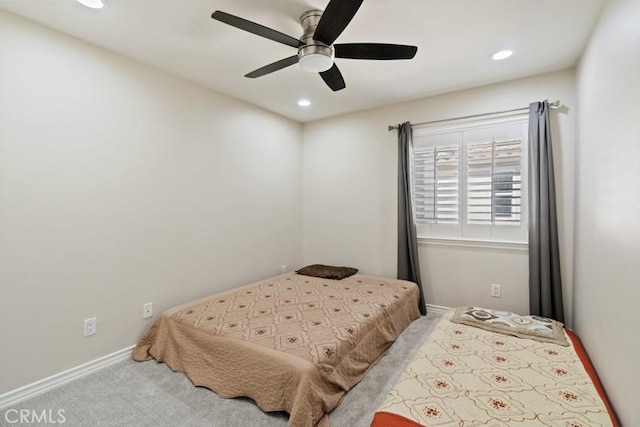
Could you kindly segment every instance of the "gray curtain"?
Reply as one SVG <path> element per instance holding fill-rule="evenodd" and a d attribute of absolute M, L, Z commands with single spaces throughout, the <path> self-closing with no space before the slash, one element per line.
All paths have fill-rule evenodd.
<path fill-rule="evenodd" d="M 564 317 L 557 222 L 555 184 L 548 101 L 531 103 L 529 110 L 529 174 L 528 191 L 529 213 L 529 273 L 530 313 L 564 322 Z"/>
<path fill-rule="evenodd" d="M 399 125 L 398 132 L 398 261 L 398 278 L 418 283 L 420 293 L 419 310 L 422 315 L 426 315 L 426 307 L 422 287 L 419 264 L 417 242 L 417 235 L 413 212 L 413 199 L 412 195 L 413 189 L 412 183 L 413 151 L 412 129 L 409 121 Z"/>

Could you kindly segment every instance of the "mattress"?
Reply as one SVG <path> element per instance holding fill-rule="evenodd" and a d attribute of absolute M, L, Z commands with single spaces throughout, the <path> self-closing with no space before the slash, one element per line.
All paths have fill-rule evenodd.
<path fill-rule="evenodd" d="M 452 310 L 446 313 L 427 338 L 377 411 L 371 426 L 376 427 L 457 426 L 569 426 L 576 427 L 619 426 L 578 338 L 569 331 L 570 343 L 568 347 L 505 335 L 448 321 L 454 315 Z"/>
<path fill-rule="evenodd" d="M 139 341 L 133 353 L 133 359 L 140 361 L 152 359 L 165 363 L 173 370 L 185 373 L 195 385 L 208 387 L 222 397 L 246 396 L 252 398 L 263 411 L 285 411 L 290 414 L 288 426 L 328 425 L 327 414 L 338 405 L 343 395 L 358 382 L 405 328 L 419 316 L 418 304 L 419 296 L 417 285 L 411 282 L 358 274 L 338 281 L 288 273 L 169 309 L 157 319 Z"/>

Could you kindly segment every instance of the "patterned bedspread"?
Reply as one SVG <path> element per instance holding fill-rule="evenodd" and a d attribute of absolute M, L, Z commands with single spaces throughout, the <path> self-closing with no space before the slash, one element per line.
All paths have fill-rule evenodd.
<path fill-rule="evenodd" d="M 572 345 L 567 347 L 504 335 L 450 322 L 453 310 L 445 314 L 404 372 L 380 407 L 372 425 L 385 427 L 417 425 L 432 426 L 541 426 L 584 427 L 611 426 L 612 422 L 605 405 Z"/>
<path fill-rule="evenodd" d="M 345 393 L 362 378 L 369 368 L 386 350 L 407 325 L 419 317 L 417 285 L 411 282 L 361 275 L 355 275 L 339 281 L 316 278 L 289 273 L 173 308 L 156 320 L 135 348 L 133 358 L 140 361 L 152 358 L 166 363 L 174 370 L 186 373 L 194 384 L 208 387 L 223 397 L 249 396 L 265 411 L 285 410 L 290 413 L 289 426 L 312 426 L 319 423 L 328 424 L 326 414 L 335 408 Z"/>

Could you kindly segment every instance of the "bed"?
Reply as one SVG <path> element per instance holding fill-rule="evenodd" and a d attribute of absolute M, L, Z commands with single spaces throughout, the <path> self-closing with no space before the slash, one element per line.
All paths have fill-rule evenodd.
<path fill-rule="evenodd" d="M 619 425 L 582 346 L 574 333 L 560 327 L 556 338 L 539 341 L 529 338 L 513 336 L 507 331 L 482 326 L 483 321 L 493 316 L 492 321 L 504 325 L 510 321 L 502 322 L 501 316 L 510 316 L 517 320 L 518 315 L 472 307 L 466 307 L 448 311 L 434 328 L 374 415 L 371 427 L 464 426 L 556 426 L 587 427 Z M 474 314 L 473 310 L 484 310 L 479 322 L 465 322 L 460 320 L 463 313 Z M 527 315 L 521 322 L 549 320 Z"/>
<path fill-rule="evenodd" d="M 138 361 L 153 359 L 167 364 L 172 370 L 185 373 L 195 385 L 207 387 L 224 398 L 248 396 L 264 411 L 285 411 L 289 413 L 288 426 L 328 426 L 328 413 L 338 405 L 343 395 L 358 382 L 405 328 L 418 317 L 419 292 L 416 284 L 406 281 L 356 274 L 339 281 L 288 273 L 175 307 L 163 313 L 150 327 L 134 349 L 133 358 Z"/>

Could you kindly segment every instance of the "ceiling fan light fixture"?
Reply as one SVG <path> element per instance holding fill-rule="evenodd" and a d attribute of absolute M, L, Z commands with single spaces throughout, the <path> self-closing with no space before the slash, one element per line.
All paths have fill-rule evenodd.
<path fill-rule="evenodd" d="M 496 61 L 497 61 L 509 58 L 513 55 L 513 51 L 511 50 L 501 50 L 491 55 L 491 58 Z"/>
<path fill-rule="evenodd" d="M 301 58 L 299 62 L 300 67 L 305 71 L 310 72 L 321 72 L 326 71 L 331 68 L 333 64 L 333 60 L 325 55 L 315 53 L 317 54 L 309 54 Z"/>
<path fill-rule="evenodd" d="M 104 6 L 104 2 L 101 0 L 75 0 L 79 3 L 87 7 L 94 9 L 102 9 Z"/>
<path fill-rule="evenodd" d="M 333 48 L 325 45 L 313 44 L 315 45 L 307 45 L 300 48 L 298 52 L 299 64 L 304 71 L 317 73 L 329 70 L 333 66 L 334 58 L 334 52 Z"/>

